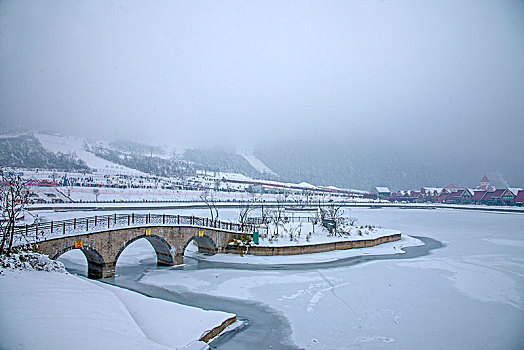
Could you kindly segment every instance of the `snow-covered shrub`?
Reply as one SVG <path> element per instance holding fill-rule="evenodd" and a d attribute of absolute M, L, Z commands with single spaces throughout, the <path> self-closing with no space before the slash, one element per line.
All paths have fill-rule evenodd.
<path fill-rule="evenodd" d="M 33 252 L 27 251 L 21 251 L 19 252 L 14 252 L 9 255 L 0 255 L 0 273 L 7 269 L 16 270 L 52 271 L 62 272 L 66 272 L 64 265 L 60 261 L 51 260 L 48 256 Z"/>

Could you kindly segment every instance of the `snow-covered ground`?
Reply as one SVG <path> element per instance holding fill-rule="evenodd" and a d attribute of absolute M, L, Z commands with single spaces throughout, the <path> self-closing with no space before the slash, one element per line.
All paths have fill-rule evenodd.
<path fill-rule="evenodd" d="M 207 349 L 208 345 L 197 340 L 205 333 L 235 315 L 229 313 L 204 310 L 144 296 L 140 294 L 66 273 L 53 272 L 6 270 L 0 276 L 0 348 L 5 349 L 170 349 L 178 348 L 197 349 Z M 136 263 L 136 259 L 128 251 L 126 255 L 119 263 L 121 266 L 127 263 Z M 73 253 L 64 259 L 74 263 L 86 258 Z"/>
<path fill-rule="evenodd" d="M 145 189 L 129 189 L 107 188 L 98 188 L 99 193 L 98 198 L 99 201 L 114 201 L 118 202 L 123 201 L 163 201 L 167 202 L 172 201 L 201 201 L 202 191 L 192 190 Z M 269 201 L 275 201 L 276 195 L 260 195 L 254 196 L 245 192 L 214 192 L 215 201 L 244 201 L 253 200 L 253 198 L 262 199 Z M 93 188 L 83 187 L 61 187 L 60 189 L 69 195 L 74 201 L 93 202 L 96 198 L 93 192 Z"/>
<path fill-rule="evenodd" d="M 278 241 L 271 237 L 275 234 L 275 225 L 268 225 L 268 234 L 260 235 L 259 247 L 283 246 L 306 245 L 310 245 L 360 240 L 372 240 L 378 238 L 402 233 L 401 231 L 381 228 L 372 228 L 360 226 L 351 226 L 349 233 L 344 234 L 330 235 L 326 228 L 319 224 L 315 225 L 310 222 L 289 222 L 282 225 L 279 232 Z M 265 228 L 263 225 L 261 228 Z"/>

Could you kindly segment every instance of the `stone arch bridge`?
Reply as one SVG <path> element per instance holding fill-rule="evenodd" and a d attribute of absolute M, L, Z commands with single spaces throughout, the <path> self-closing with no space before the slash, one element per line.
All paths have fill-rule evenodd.
<path fill-rule="evenodd" d="M 139 239 L 144 238 L 151 244 L 156 253 L 158 265 L 168 266 L 182 264 L 184 251 L 188 244 L 194 241 L 198 247 L 198 251 L 212 254 L 225 252 L 227 246 L 230 241 L 254 230 L 254 226 L 240 224 L 190 216 L 158 215 L 113 214 L 115 215 L 98 216 L 27 226 L 21 229 L 26 231 L 26 237 L 32 237 L 37 251 L 54 259 L 72 249 L 79 249 L 84 253 L 88 264 L 88 277 L 95 279 L 114 276 L 116 264 L 120 255 L 130 244 Z"/>

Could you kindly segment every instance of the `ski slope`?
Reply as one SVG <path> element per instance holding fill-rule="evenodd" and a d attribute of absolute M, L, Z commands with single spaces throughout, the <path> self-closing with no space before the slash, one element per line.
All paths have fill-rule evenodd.
<path fill-rule="evenodd" d="M 144 175 L 146 174 L 138 170 L 126 167 L 106 160 L 99 157 L 94 154 L 84 150 L 83 145 L 84 141 L 78 138 L 61 136 L 44 134 L 37 134 L 35 135 L 45 149 L 54 153 L 75 153 L 77 157 L 85 162 L 89 168 L 94 169 L 98 172 L 112 174 L 140 175 Z"/>

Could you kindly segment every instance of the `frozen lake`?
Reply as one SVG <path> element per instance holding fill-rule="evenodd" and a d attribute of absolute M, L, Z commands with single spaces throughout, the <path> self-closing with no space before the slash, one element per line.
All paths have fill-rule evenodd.
<path fill-rule="evenodd" d="M 190 261 L 184 268 L 155 268 L 152 248 L 139 244 L 126 250 L 127 259 L 141 259 L 140 266 L 132 267 L 124 263 L 117 267 L 118 276 L 111 283 L 124 285 L 179 302 L 236 313 L 247 318 L 258 318 L 245 330 L 213 345 L 225 349 L 245 348 L 246 344 L 255 344 L 257 348 L 281 348 L 285 346 L 315 349 L 524 349 L 524 214 L 482 212 L 446 209 L 420 210 L 387 208 L 383 209 L 354 209 L 349 213 L 359 219 L 358 224 L 371 224 L 399 230 L 404 234 L 428 238 L 434 249 L 416 247 L 408 254 L 375 259 L 368 257 L 333 263 L 296 267 L 263 268 Z M 423 256 L 410 256 L 417 248 Z M 221 215 L 226 218 L 235 214 L 224 211 Z"/>

